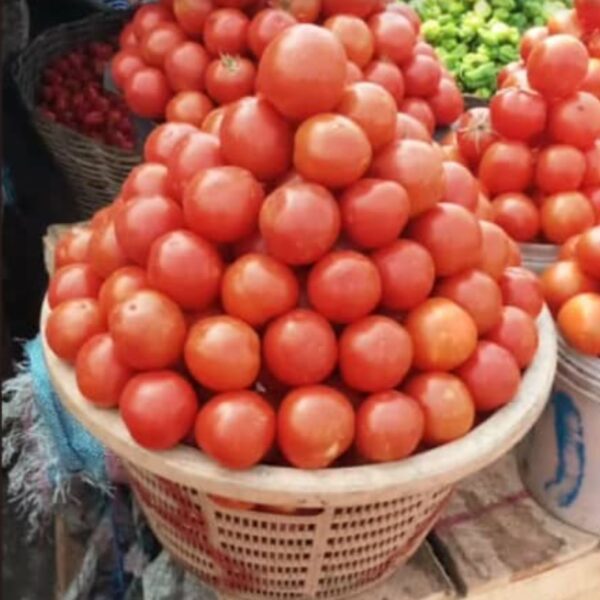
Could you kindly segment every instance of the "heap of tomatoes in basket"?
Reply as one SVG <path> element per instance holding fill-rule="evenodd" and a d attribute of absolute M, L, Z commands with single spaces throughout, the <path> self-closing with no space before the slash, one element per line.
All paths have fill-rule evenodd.
<path fill-rule="evenodd" d="M 238 0 L 170 0 L 159 4 L 143 6 L 135 14 L 131 23 L 124 28 L 120 40 L 121 49 L 112 62 L 113 79 L 123 90 L 126 101 L 134 112 L 146 118 L 188 122 L 201 126 L 214 105 L 223 105 L 260 90 L 267 82 L 257 80 L 257 64 L 271 40 L 284 30 L 300 22 L 318 23 L 339 37 L 345 52 L 346 82 L 369 81 L 380 84 L 390 92 L 398 109 L 422 122 L 432 135 L 436 124 L 445 125 L 452 123 L 463 111 L 462 96 L 452 77 L 441 65 L 433 48 L 419 38 L 420 20 L 415 11 L 407 5 L 383 0 Z M 306 54 L 303 58 L 317 78 L 321 65 L 321 56 Z M 273 68 L 284 71 L 289 65 L 278 63 Z M 277 60 L 272 54 L 265 60 Z"/>
<path fill-rule="evenodd" d="M 133 150 L 135 144 L 133 127 L 128 107 L 120 97 L 103 89 L 103 76 L 105 67 L 115 52 L 114 46 L 107 42 L 92 42 L 75 49 L 55 59 L 46 66 L 42 75 L 42 83 L 39 92 L 39 106 L 42 115 L 46 118 L 71 128 L 100 142 L 127 150 Z"/>
<path fill-rule="evenodd" d="M 144 163 L 132 170 L 115 202 L 95 215 L 89 226 L 72 230 L 56 247 L 56 271 L 48 287 L 49 316 L 44 330 L 49 346 L 59 357 L 74 363 L 79 389 L 94 405 L 118 408 L 133 438 L 147 448 L 166 449 L 188 439 L 224 466 L 244 469 L 260 462 L 284 462 L 307 470 L 342 464 L 400 460 L 421 448 L 447 443 L 467 434 L 478 420 L 512 400 L 519 388 L 522 371 L 532 362 L 538 343 L 535 319 L 544 304 L 539 280 L 520 265 L 518 250 L 498 225 L 479 221 L 472 211 L 454 202 L 439 147 L 396 129 L 396 109 L 388 91 L 367 81 L 346 86 L 346 60 L 342 44 L 332 32 L 310 23 L 290 26 L 265 49 L 257 76 L 262 95 L 245 97 L 225 109 L 219 137 L 183 123 L 166 123 L 156 128 L 146 142 Z M 319 78 L 305 56 L 319 56 Z"/>

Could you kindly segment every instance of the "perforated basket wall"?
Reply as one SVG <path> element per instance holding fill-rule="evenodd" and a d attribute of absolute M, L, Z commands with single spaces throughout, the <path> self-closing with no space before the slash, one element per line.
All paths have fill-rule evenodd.
<path fill-rule="evenodd" d="M 45 118 L 36 107 L 36 97 L 45 65 L 55 58 L 64 54 L 79 44 L 96 40 L 104 40 L 118 33 L 125 19 L 122 14 L 99 13 L 91 17 L 57 26 L 46 31 L 36 38 L 17 58 L 13 66 L 13 76 L 25 106 L 29 112 L 35 127 L 64 173 L 73 192 L 80 216 L 86 218 L 114 199 L 128 173 L 141 159 L 138 153 L 126 151 L 100 143 L 76 131 Z"/>
<path fill-rule="evenodd" d="M 430 530 L 453 489 L 448 486 L 418 494 L 400 495 L 390 500 L 346 507 L 332 507 L 312 510 L 302 510 L 302 514 L 276 514 L 259 510 L 240 510 L 224 508 L 200 490 L 182 486 L 155 475 L 128 462 L 126 466 L 135 493 L 154 532 L 162 543 L 184 567 L 215 588 L 236 598 L 251 600 L 341 599 L 368 589 L 378 584 L 409 558 Z"/>

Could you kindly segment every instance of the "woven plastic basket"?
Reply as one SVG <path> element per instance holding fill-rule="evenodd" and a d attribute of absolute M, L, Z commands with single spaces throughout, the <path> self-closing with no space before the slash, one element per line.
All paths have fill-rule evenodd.
<path fill-rule="evenodd" d="M 90 216 L 97 210 L 114 199 L 122 183 L 132 168 L 141 161 L 139 154 L 125 151 L 100 143 L 69 128 L 45 118 L 36 107 L 36 96 L 44 67 L 50 61 L 82 43 L 97 40 L 102 40 L 118 33 L 125 17 L 120 14 L 100 13 L 91 17 L 61 25 L 46 31 L 36 38 L 17 58 L 13 66 L 13 75 L 24 104 L 31 115 L 35 127 L 66 176 L 74 194 L 79 213 L 82 218 Z"/>
<path fill-rule="evenodd" d="M 97 409 L 79 393 L 72 368 L 54 355 L 44 342 L 46 360 L 53 383 L 66 408 L 109 448 L 124 461 L 136 495 L 157 537 L 176 559 L 205 582 L 229 596 L 248 600 L 341 599 L 377 585 L 410 557 L 433 526 L 456 482 L 484 467 L 511 449 L 535 422 L 546 404 L 556 365 L 556 337 L 550 315 L 545 311 L 539 321 L 540 347 L 516 398 L 462 439 L 396 463 L 314 471 L 303 471 L 281 467 L 260 466 L 245 472 L 224 470 L 196 449 L 182 446 L 170 451 L 158 453 L 145 450 L 132 440 L 117 412 Z M 231 510 L 212 500 L 211 495 L 273 507 L 294 507 L 300 514 L 275 514 L 261 510 Z M 46 313 L 42 317 L 42 332 Z"/>

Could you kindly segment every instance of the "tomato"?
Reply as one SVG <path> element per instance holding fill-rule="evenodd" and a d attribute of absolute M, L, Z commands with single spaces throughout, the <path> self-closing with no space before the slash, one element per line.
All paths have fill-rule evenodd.
<path fill-rule="evenodd" d="M 156 240 L 152 246 L 148 261 L 148 279 L 151 286 L 169 296 L 186 310 L 201 310 L 209 306 L 218 296 L 223 269 L 222 260 L 213 245 L 191 232 L 183 230 L 177 230 L 168 233 Z"/>
<path fill-rule="evenodd" d="M 293 132 L 290 126 L 265 99 L 257 97 L 247 97 L 226 108 L 220 132 L 223 155 L 227 162 L 247 169 L 260 180 L 269 181 L 279 177 L 289 170 L 292 162 L 293 142 Z"/>
<path fill-rule="evenodd" d="M 371 462 L 387 462 L 399 460 L 412 454 L 417 448 L 423 436 L 425 424 L 423 411 L 418 403 L 410 397 L 397 391 L 388 391 L 369 396 L 361 404 L 356 415 L 356 446 L 359 453 L 362 457 Z"/>
<path fill-rule="evenodd" d="M 565 302 L 571 298 L 581 293 L 590 292 L 600 292 L 600 282 L 597 282 L 591 275 L 587 274 L 576 260 L 563 260 L 554 263 L 547 268 L 541 277 L 541 283 L 545 299 L 548 305 L 553 312 L 557 313 Z"/>
<path fill-rule="evenodd" d="M 111 60 L 111 75 L 114 82 L 118 88 L 123 89 L 127 81 L 133 73 L 145 67 L 146 65 L 138 50 L 133 48 L 126 48 L 116 53 Z"/>
<path fill-rule="evenodd" d="M 259 227 L 270 254 L 289 265 L 307 265 L 316 261 L 330 249 L 337 239 L 341 228 L 341 219 L 339 207 L 335 199 L 327 189 L 316 184 L 300 183 L 292 183 L 280 187 L 268 196 L 263 204 L 259 217 Z"/>
<path fill-rule="evenodd" d="M 504 305 L 515 306 L 522 309 L 533 317 L 537 317 L 542 310 L 544 302 L 542 286 L 538 278 L 529 270 L 519 267 L 509 267 L 504 272 L 499 282 L 503 297 Z"/>
<path fill-rule="evenodd" d="M 192 376 L 202 385 L 212 390 L 222 392 L 242 390 L 251 386 L 258 376 L 261 361 L 260 356 L 260 339 L 251 327 L 239 319 L 227 316 L 216 316 L 200 320 L 190 329 L 185 346 L 185 362 Z"/>
<path fill-rule="evenodd" d="M 150 119 L 156 119 L 163 116 L 167 104 L 172 95 L 171 89 L 163 72 L 157 68 L 147 67 L 134 71 L 126 82 L 124 90 L 125 99 L 130 109 L 139 116 Z"/>
<path fill-rule="evenodd" d="M 203 38 L 204 44 L 208 52 L 215 56 L 226 54 L 234 56 L 244 54 L 247 47 L 247 34 L 250 22 L 244 13 L 239 10 L 225 8 L 212 11 L 207 17 L 204 25 Z"/>
<path fill-rule="evenodd" d="M 481 158 L 478 171 L 481 182 L 492 196 L 510 192 L 522 192 L 530 186 L 534 173 L 534 160 L 531 150 L 522 142 L 498 141 L 489 146 Z"/>
<path fill-rule="evenodd" d="M 403 391 L 418 402 L 424 414 L 425 420 L 423 440 L 426 444 L 433 446 L 447 443 L 464 436 L 472 429 L 475 421 L 475 404 L 470 392 L 460 378 L 447 373 L 424 373 L 416 376 L 409 381 Z"/>
<path fill-rule="evenodd" d="M 497 87 L 500 89 L 504 89 L 508 87 L 516 87 L 526 89 L 531 89 L 526 80 L 526 70 L 522 62 L 518 61 L 514 61 L 501 68 L 497 76 Z"/>
<path fill-rule="evenodd" d="M 470 358 L 458 369 L 456 373 L 466 385 L 470 392 L 478 411 L 487 412 L 495 410 L 510 402 L 518 392 L 521 380 L 521 373 L 516 360 L 508 350 L 499 345 L 489 341 L 481 341 Z"/>
<path fill-rule="evenodd" d="M 382 293 L 381 279 L 374 263 L 366 256 L 357 252 L 343 250 L 330 253 L 319 261 L 311 270 L 308 281 L 308 295 L 311 305 L 320 313 L 331 321 L 337 323 L 351 323 L 367 315 L 375 309 L 381 299 Z"/>
<path fill-rule="evenodd" d="M 590 149 L 600 136 L 600 99 L 586 92 L 580 92 L 554 104 L 550 112 L 548 126 L 550 135 L 556 142 L 574 146 L 584 151 Z"/>
<path fill-rule="evenodd" d="M 122 50 L 129 49 L 136 49 L 138 45 L 138 39 L 136 35 L 134 30 L 133 23 L 131 22 L 125 25 L 122 29 L 119 35 L 119 46 Z"/>
<path fill-rule="evenodd" d="M 558 316 L 558 324 L 563 335 L 574 348 L 580 352 L 594 356 L 600 356 L 600 294 L 586 293 L 571 298 L 561 309 Z"/>
<path fill-rule="evenodd" d="M 203 170 L 187 185 L 183 200 L 184 215 L 187 225 L 196 233 L 213 242 L 235 242 L 252 233 L 257 228 L 259 212 L 264 199 L 263 188 L 250 172 L 239 167 L 229 166 L 222 166 Z"/>
<path fill-rule="evenodd" d="M 58 269 L 51 278 L 47 293 L 48 301 L 50 308 L 54 308 L 66 300 L 89 298 L 95 299 L 98 295 L 103 280 L 98 276 L 92 267 L 86 263 L 72 263 Z"/>
<path fill-rule="evenodd" d="M 489 275 L 495 280 L 498 280 L 509 263 L 510 246 L 509 244 L 510 240 L 505 232 L 497 225 L 493 223 L 485 221 L 480 221 L 480 225 L 482 236 L 482 255 L 478 268 Z"/>
<path fill-rule="evenodd" d="M 357 17 L 350 14 L 339 14 L 326 20 L 324 26 L 335 34 L 343 45 L 347 56 L 349 60 L 361 68 L 366 66 L 371 61 L 374 51 L 374 39 L 371 31 L 363 19 Z"/>
<path fill-rule="evenodd" d="M 585 155 L 586 163 L 586 170 L 582 185 L 584 187 L 589 187 L 600 186 L 600 140 L 598 140 L 590 150 L 589 149 Z"/>
<path fill-rule="evenodd" d="M 264 51 L 258 68 L 257 91 L 264 95 L 284 117 L 294 120 L 302 120 L 316 114 L 332 110 L 340 101 L 344 88 L 346 76 L 346 56 L 343 45 L 333 33 L 324 28 L 313 25 L 299 24 L 284 30 Z M 311 82 L 309 86 L 305 85 L 307 81 Z"/>
<path fill-rule="evenodd" d="M 175 94 L 167 105 L 165 115 L 167 121 L 189 124 L 194 126 L 200 128 L 206 117 L 214 107 L 213 103 L 205 94 L 195 91 L 186 91 Z"/>
<path fill-rule="evenodd" d="M 272 406 L 257 393 L 249 391 L 235 391 L 214 396 L 204 405 L 198 414 L 195 425 L 195 437 L 197 443 L 205 453 L 225 467 L 232 469 L 247 469 L 261 462 L 272 446 L 275 439 L 276 425 L 276 416 Z"/>
<path fill-rule="evenodd" d="M 436 90 L 428 99 L 429 104 L 434 114 L 437 125 L 448 126 L 455 122 L 464 113 L 464 100 L 461 91 L 453 80 L 441 78 Z"/>
<path fill-rule="evenodd" d="M 455 162 L 444 162 L 443 164 L 445 185 L 444 202 L 447 202 L 460 205 L 474 213 L 478 203 L 479 193 L 479 186 L 477 181 L 466 167 Z"/>
<path fill-rule="evenodd" d="M 434 133 L 436 125 L 434 113 L 427 101 L 421 98 L 406 98 L 399 104 L 399 109 L 400 111 L 409 115 L 421 122 L 426 128 L 431 138 Z"/>
<path fill-rule="evenodd" d="M 373 15 L 368 21 L 375 40 L 375 47 L 377 55 L 382 58 L 387 58 L 398 64 L 402 64 L 410 60 L 417 38 L 415 31 L 410 21 L 402 15 L 391 12 L 384 12 Z"/>
<path fill-rule="evenodd" d="M 566 192 L 546 197 L 541 208 L 541 224 L 544 235 L 548 240 L 556 244 L 562 244 L 574 235 L 581 233 L 596 224 L 596 217 L 594 209 L 586 196 L 578 192 Z"/>
<path fill-rule="evenodd" d="M 319 469 L 327 467 L 341 456 L 352 444 L 355 432 L 355 415 L 352 405 L 346 396 L 333 388 L 320 385 L 299 387 L 290 392 L 284 399 L 279 409 L 277 427 L 277 436 L 278 444 L 286 459 L 295 467 L 305 469 Z"/>
<path fill-rule="evenodd" d="M 600 186 L 585 189 L 584 191 L 592 206 L 595 211 L 596 219 L 598 224 L 600 224 Z"/>
<path fill-rule="evenodd" d="M 96 274 L 103 278 L 107 277 L 113 272 L 119 268 L 127 265 L 129 261 L 120 246 L 117 239 L 114 221 L 112 220 L 94 230 L 89 245 L 89 261 Z"/>
<path fill-rule="evenodd" d="M 170 86 L 175 92 L 184 91 L 202 91 L 204 88 L 204 77 L 206 69 L 209 63 L 209 55 L 201 44 L 191 41 L 186 41 L 173 48 L 166 56 L 164 62 L 164 68 L 167 79 Z"/>
<path fill-rule="evenodd" d="M 354 15 L 363 18 L 374 12 L 377 6 L 377 0 L 323 0 L 322 5 L 322 10 L 325 16 L 344 14 Z"/>
<path fill-rule="evenodd" d="M 413 343 L 405 328 L 392 319 L 384 316 L 374 315 L 357 321 L 346 327 L 339 341 L 339 366 L 344 382 L 352 388 L 364 392 L 380 392 L 397 387 L 403 380 L 411 367 L 413 355 Z"/>
<path fill-rule="evenodd" d="M 408 96 L 422 97 L 426 98 L 434 95 L 438 89 L 442 78 L 442 73 L 440 64 L 438 60 L 424 54 L 415 54 L 403 65 L 403 72 L 406 92 Z"/>
<path fill-rule="evenodd" d="M 346 85 L 351 85 L 362 81 L 365 79 L 362 70 L 355 64 L 350 61 L 347 61 L 346 66 Z"/>
<path fill-rule="evenodd" d="M 205 23 L 209 15 L 213 10 L 214 6 L 212 0 L 174 0 L 173 5 L 173 11 L 178 22 L 185 32 L 194 37 L 200 37 L 204 30 Z"/>
<path fill-rule="evenodd" d="M 548 29 L 550 35 L 565 34 L 581 39 L 583 38 L 583 31 L 579 20 L 575 11 L 571 9 L 562 9 L 552 12 L 548 20 Z"/>
<path fill-rule="evenodd" d="M 421 20 L 416 10 L 410 5 L 404 3 L 389 1 L 385 0 L 385 6 L 383 10 L 400 14 L 409 20 L 414 29 L 416 34 L 420 34 L 421 24 Z"/>
<path fill-rule="evenodd" d="M 78 226 L 71 229 L 59 239 L 55 247 L 54 254 L 54 268 L 58 269 L 64 266 L 75 263 L 79 263 L 87 261 L 89 249 L 89 244 L 92 233 L 92 229 L 88 227 L 82 227 Z"/>
<path fill-rule="evenodd" d="M 395 182 L 375 179 L 363 179 L 345 189 L 340 198 L 340 205 L 344 230 L 347 236 L 356 244 L 364 248 L 376 248 L 388 245 L 398 238 L 402 232 L 408 220 L 410 211 L 410 201 L 404 188 Z"/>
<path fill-rule="evenodd" d="M 595 58 L 600 58 L 600 32 L 597 31 L 589 35 L 587 45 L 590 57 Z"/>
<path fill-rule="evenodd" d="M 107 317 L 115 306 L 134 292 L 147 288 L 146 271 L 136 266 L 127 266 L 117 270 L 109 277 L 103 283 L 98 296 L 99 303 L 102 314 Z"/>
<path fill-rule="evenodd" d="M 126 201 L 133 197 L 142 196 L 169 195 L 168 182 L 169 173 L 166 166 L 160 163 L 142 163 L 131 170 L 122 187 L 121 197 Z M 151 145 L 147 142 L 146 148 L 148 152 L 151 151 Z M 180 130 L 180 125 L 174 126 Z M 156 128 L 153 133 L 157 132 L 159 128 Z M 155 139 L 160 135 L 156 134 Z M 153 147 L 151 152 L 154 153 Z"/>
<path fill-rule="evenodd" d="M 105 324 L 97 301 L 90 298 L 79 298 L 64 301 L 52 310 L 46 322 L 45 329 L 46 340 L 52 351 L 61 359 L 74 362 L 79 351 L 86 342 L 95 335 L 101 333 L 105 330 Z"/>
<path fill-rule="evenodd" d="M 535 180 L 537 187 L 547 194 L 551 194 L 579 189 L 583 181 L 586 171 L 586 156 L 576 148 L 566 145 L 551 145 L 543 149 L 538 156 L 536 166 Z"/>
<path fill-rule="evenodd" d="M 405 87 L 404 78 L 401 70 L 393 63 L 382 60 L 377 60 L 369 64 L 364 71 L 364 76 L 365 80 L 379 85 L 388 91 L 395 100 L 397 105 L 401 104 L 405 95 Z"/>
<path fill-rule="evenodd" d="M 141 38 L 139 47 L 141 55 L 145 63 L 149 66 L 161 68 L 164 66 L 165 59 L 168 53 L 187 40 L 186 36 L 184 32 L 177 24 L 170 22 L 166 22 L 158 25 Z"/>
<path fill-rule="evenodd" d="M 130 380 L 123 390 L 120 401 L 120 413 L 133 439 L 142 446 L 154 450 L 166 450 L 174 447 L 180 443 L 192 429 L 198 408 L 198 398 L 193 388 L 185 378 L 173 371 L 157 371 L 136 375 Z"/>
<path fill-rule="evenodd" d="M 490 109 L 486 107 L 478 107 L 467 110 L 458 120 L 456 132 L 457 138 L 457 143 L 462 155 L 473 165 L 478 165 L 482 157 L 488 148 L 497 141 L 499 137 L 492 127 L 491 120 Z"/>
<path fill-rule="evenodd" d="M 529 242 L 535 239 L 540 231 L 541 224 L 538 209 L 532 201 L 526 195 L 518 193 L 508 193 L 498 196 L 492 203 L 492 213 L 494 222 L 507 232 L 509 236 L 519 242 Z"/>
<path fill-rule="evenodd" d="M 217 108 L 216 108 L 208 114 L 203 123 L 201 129 L 205 132 L 218 137 L 220 134 L 220 130 L 224 116 L 227 106 L 222 106 Z"/>
<path fill-rule="evenodd" d="M 518 244 L 511 238 L 507 238 L 509 245 L 509 256 L 508 267 L 520 267 L 523 262 L 522 253 L 520 248 Z"/>
<path fill-rule="evenodd" d="M 82 346 L 77 355 L 75 369 L 77 384 L 81 393 L 92 403 L 103 408 L 113 408 L 118 406 L 120 396 L 123 389 L 133 375 L 133 371 L 121 361 L 117 355 L 112 338 L 106 332 L 92 337 Z"/>
<path fill-rule="evenodd" d="M 141 39 L 144 35 L 152 30 L 162 23 L 173 21 L 173 16 L 170 10 L 160 5 L 152 4 L 154 5 L 145 5 L 141 7 L 136 11 L 132 22 L 133 30 L 138 39 Z"/>
<path fill-rule="evenodd" d="M 226 104 L 237 100 L 253 93 L 255 84 L 256 70 L 252 62 L 248 59 L 227 55 L 223 55 L 221 58 L 213 60 L 208 66 L 205 77 L 205 83 L 206 89 L 210 96 L 217 102 L 221 104 Z"/>
<path fill-rule="evenodd" d="M 111 204 L 100 209 L 93 215 L 90 224 L 92 232 L 101 227 L 107 224 L 112 218 L 117 200 L 122 197 L 122 193 L 120 197 Z M 88 255 L 89 253 L 89 246 L 88 248 Z"/>
<path fill-rule="evenodd" d="M 250 49 L 257 58 L 260 58 L 265 49 L 269 44 L 280 32 L 297 23 L 296 18 L 289 12 L 285 10 L 272 8 L 267 8 L 258 12 L 253 18 L 249 26 L 248 33 L 248 45 Z"/>
<path fill-rule="evenodd" d="M 428 210 L 442 199 L 444 191 L 444 178 L 443 165 L 440 155 L 431 144 L 416 140 L 406 139 L 404 140 L 396 140 L 384 148 L 374 160 L 371 168 L 372 176 L 384 179 L 390 179 L 399 183 L 405 188 L 411 201 L 411 215 L 418 215 Z"/>
<path fill-rule="evenodd" d="M 520 54 L 523 61 L 527 61 L 528 57 L 536 44 L 548 38 L 549 34 L 548 28 L 544 26 L 536 26 L 529 29 L 522 35 L 520 43 Z"/>
<path fill-rule="evenodd" d="M 474 213 L 480 221 L 493 222 L 493 217 L 492 204 L 486 194 L 480 192 L 478 196 L 477 206 Z"/>
<path fill-rule="evenodd" d="M 396 118 L 395 137 L 393 138 L 397 140 L 408 139 L 412 139 L 427 142 L 431 142 L 431 137 L 425 126 L 417 119 L 405 113 L 397 113 Z"/>
<path fill-rule="evenodd" d="M 263 349 L 266 365 L 271 373 L 281 382 L 287 385 L 296 386 L 317 384 L 326 379 L 336 367 L 338 354 L 337 342 L 334 331 L 328 321 L 316 312 L 298 308 L 279 317 L 270 323 L 263 337 Z"/>
<path fill-rule="evenodd" d="M 502 315 L 500 320 L 496 326 L 486 334 L 486 339 L 506 349 L 512 354 L 516 361 L 519 368 L 523 369 L 530 365 L 534 358 L 538 347 L 538 334 L 535 322 L 529 314 L 519 308 L 511 306 L 505 306 L 502 310 Z"/>
<path fill-rule="evenodd" d="M 541 94 L 532 90 L 513 88 L 507 88 L 496 93 L 490 104 L 490 110 L 492 125 L 500 135 L 511 140 L 529 142 L 544 132 L 547 119 L 547 104 Z"/>
<path fill-rule="evenodd" d="M 168 160 L 168 185 L 171 195 L 177 199 L 181 199 L 186 186 L 200 170 L 223 165 L 223 159 L 219 139 L 204 132 L 198 131 L 182 139 L 173 149 Z"/>
<path fill-rule="evenodd" d="M 588 65 L 588 70 L 584 81 L 581 90 L 590 93 L 600 99 L 600 58 L 590 58 Z"/>
<path fill-rule="evenodd" d="M 600 226 L 597 226 L 583 233 L 577 242 L 576 251 L 577 260 L 585 272 L 591 276 L 597 279 L 600 287 Z"/>
<path fill-rule="evenodd" d="M 575 8 L 578 19 L 579 18 L 586 29 L 591 30 L 600 28 L 600 7 L 595 0 L 575 0 Z"/>
<path fill-rule="evenodd" d="M 559 255 L 559 259 L 563 260 L 567 260 L 574 259 L 576 255 L 576 247 L 582 234 L 578 234 L 568 239 L 560 248 Z"/>
<path fill-rule="evenodd" d="M 176 145 L 183 139 L 197 130 L 193 125 L 185 123 L 165 123 L 155 128 L 147 138 L 144 147 L 144 154 L 145 160 L 149 163 L 160 163 L 166 165 Z M 128 195 L 128 190 L 124 190 L 127 197 Z M 151 166 L 147 170 L 152 171 Z M 160 170 L 162 175 L 165 171 Z"/>

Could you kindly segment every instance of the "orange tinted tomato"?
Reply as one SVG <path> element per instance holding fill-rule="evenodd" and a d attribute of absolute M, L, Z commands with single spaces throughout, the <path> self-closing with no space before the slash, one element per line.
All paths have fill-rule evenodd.
<path fill-rule="evenodd" d="M 567 260 L 557 262 L 549 266 L 541 277 L 542 286 L 545 299 L 548 305 L 553 312 L 558 312 L 564 303 L 571 298 L 581 293 L 588 292 L 600 292 L 600 283 L 590 276 L 586 274 L 578 262 L 574 260 Z"/>
<path fill-rule="evenodd" d="M 543 308 L 543 293 L 541 283 L 537 277 L 529 270 L 519 267 L 509 267 L 504 272 L 499 282 L 503 297 L 504 304 L 519 307 L 532 316 L 536 318 Z"/>
<path fill-rule="evenodd" d="M 360 67 L 364 67 L 370 62 L 374 52 L 374 39 L 371 31 L 364 20 L 352 15 L 346 14 L 342 14 L 331 17 L 325 21 L 324 26 L 335 34 L 339 39 L 343 45 L 348 59 Z"/>
<path fill-rule="evenodd" d="M 532 181 L 534 173 L 534 161 L 532 152 L 529 147 L 520 142 L 498 141 L 489 146 L 481 158 L 478 174 L 481 182 L 492 195 L 496 195 L 511 192 L 521 192 L 527 189 Z"/>
<path fill-rule="evenodd" d="M 568 239 L 561 247 L 559 253 L 559 259 L 563 260 L 567 260 L 574 259 L 576 255 L 576 247 L 581 235 L 575 235 Z"/>
<path fill-rule="evenodd" d="M 213 103 L 205 94 L 195 91 L 184 91 L 178 93 L 171 99 L 167 105 L 165 114 L 167 121 L 171 122 L 184 123 L 200 128 L 206 117 L 213 108 Z"/>
<path fill-rule="evenodd" d="M 510 240 L 504 231 L 495 224 L 485 221 L 481 221 L 480 226 L 482 234 L 482 254 L 481 261 L 478 267 L 494 279 L 498 280 L 509 263 L 510 245 Z"/>
<path fill-rule="evenodd" d="M 69 300 L 83 298 L 90 298 L 95 299 L 98 295 L 103 280 L 97 275 L 89 264 L 85 263 L 74 263 L 58 269 L 52 277 L 49 284 L 47 297 L 50 308 L 54 308 L 64 301 Z"/>
<path fill-rule="evenodd" d="M 545 148 L 538 154 L 536 165 L 535 181 L 538 188 L 547 194 L 551 194 L 579 189 L 583 181 L 586 171 L 586 159 L 584 154 L 575 147 L 563 145 L 553 145 Z"/>
<path fill-rule="evenodd" d="M 473 212 L 477 207 L 480 192 L 478 182 L 466 167 L 455 162 L 447 162 L 443 163 L 445 186 L 444 201 L 460 205 Z"/>
<path fill-rule="evenodd" d="M 138 266 L 128 266 L 119 269 L 112 273 L 105 281 L 100 289 L 98 298 L 102 314 L 107 317 L 115 306 L 120 302 L 124 300 L 131 294 L 139 290 L 147 288 L 146 272 Z"/>
<path fill-rule="evenodd" d="M 576 251 L 577 259 L 582 268 L 586 273 L 600 281 L 600 225 L 583 233 L 577 242 Z"/>
<path fill-rule="evenodd" d="M 577 192 L 566 192 L 553 195 L 544 199 L 541 209 L 541 224 L 543 233 L 548 240 L 557 244 L 562 244 L 574 235 L 581 233 L 596 224 L 596 217 L 592 206 L 589 200 L 584 194 Z"/>
<path fill-rule="evenodd" d="M 600 294 L 586 293 L 571 298 L 561 309 L 558 316 L 558 323 L 562 333 L 571 345 L 580 352 L 594 356 L 600 356 Z"/>
<path fill-rule="evenodd" d="M 102 278 L 106 278 L 117 269 L 127 265 L 129 261 L 120 246 L 117 239 L 114 221 L 112 219 L 105 224 L 95 229 L 92 234 L 89 245 L 89 261 L 93 270 Z"/>
<path fill-rule="evenodd" d="M 540 231 L 540 217 L 538 209 L 528 196 L 518 193 L 509 193 L 498 196 L 492 203 L 492 214 L 494 222 L 501 227 L 512 238 L 520 242 L 525 242 L 534 240 Z"/>
<path fill-rule="evenodd" d="M 74 227 L 60 238 L 56 245 L 54 253 L 54 268 L 58 269 L 69 264 L 85 262 L 88 258 L 89 244 L 92 233 L 92 229 L 88 227 Z"/>

